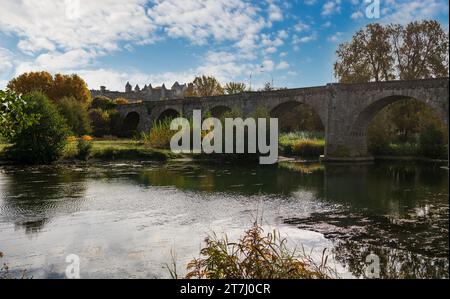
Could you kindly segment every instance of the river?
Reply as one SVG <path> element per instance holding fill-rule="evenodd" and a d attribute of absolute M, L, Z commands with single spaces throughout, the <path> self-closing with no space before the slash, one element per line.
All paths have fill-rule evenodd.
<path fill-rule="evenodd" d="M 80 274 L 82 278 L 170 278 L 166 265 L 175 259 L 179 273 L 183 274 L 188 261 L 198 256 L 204 238 L 215 231 L 219 236 L 225 232 L 231 239 L 239 237 L 257 219 L 262 219 L 265 230 L 278 229 L 292 247 L 303 247 L 319 259 L 324 249 L 330 258 L 330 265 L 343 277 L 363 278 L 367 269 L 366 258 L 370 253 L 378 256 L 380 261 L 380 275 L 384 278 L 448 278 L 449 233 L 448 169 L 439 164 L 403 162 L 339 165 L 313 163 L 283 162 L 276 166 L 216 165 L 177 161 L 165 164 L 147 163 L 125 164 L 102 164 L 86 166 L 0 167 L 0 249 L 13 274 L 26 268 L 26 276 L 36 278 L 64 278 L 68 255 L 75 254 L 80 257 Z"/>

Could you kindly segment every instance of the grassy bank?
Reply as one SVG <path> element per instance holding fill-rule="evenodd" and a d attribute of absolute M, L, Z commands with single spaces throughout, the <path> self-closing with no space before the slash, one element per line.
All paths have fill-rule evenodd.
<path fill-rule="evenodd" d="M 175 154 L 170 151 L 151 148 L 138 141 L 127 139 L 118 139 L 116 140 L 95 140 L 91 141 L 92 148 L 91 146 L 88 156 L 88 160 L 102 160 L 106 161 L 123 160 L 141 160 L 164 161 L 181 157 Z M 61 161 L 80 160 L 78 146 L 78 141 L 69 141 L 65 148 Z M 0 160 L 5 160 L 4 150 L 9 145 L 5 143 L 0 143 Z"/>

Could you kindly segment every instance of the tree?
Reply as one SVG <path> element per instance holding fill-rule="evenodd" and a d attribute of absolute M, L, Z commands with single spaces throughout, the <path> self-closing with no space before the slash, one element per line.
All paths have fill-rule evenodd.
<path fill-rule="evenodd" d="M 0 90 L 0 136 L 10 140 L 16 135 L 23 130 L 35 124 L 37 120 L 37 115 L 27 113 L 30 104 L 21 96 L 13 92 L 9 91 L 4 91 Z"/>
<path fill-rule="evenodd" d="M 72 133 L 78 136 L 81 136 L 91 134 L 92 130 L 90 123 L 90 119 L 85 106 L 74 98 L 64 98 L 59 101 L 58 106 L 58 110 L 60 114 L 64 117 Z"/>
<path fill-rule="evenodd" d="M 54 77 L 53 85 L 49 96 L 52 101 L 56 102 L 65 97 L 71 97 L 84 104 L 88 107 L 92 101 L 91 94 L 85 82 L 82 78 L 75 74 L 69 75 L 56 74 Z"/>
<path fill-rule="evenodd" d="M 443 29 L 439 22 L 434 21 L 413 22 L 404 27 L 400 25 L 390 25 L 388 28 L 393 49 L 393 57 L 395 58 L 399 79 L 406 80 L 420 79 L 436 77 L 444 77 L 448 76 L 449 66 L 448 54 L 449 46 L 449 36 Z"/>
<path fill-rule="evenodd" d="M 56 103 L 64 97 L 72 97 L 79 101 L 87 106 L 91 104 L 91 95 L 84 80 L 75 74 L 69 75 L 56 74 L 53 78 L 48 72 L 31 72 L 29 73 L 25 73 L 11 80 L 8 84 L 8 89 L 20 94 L 26 94 L 35 91 L 39 91 L 45 94 L 51 100 Z"/>
<path fill-rule="evenodd" d="M 91 104 L 91 109 L 95 109 L 98 108 L 104 110 L 108 110 L 116 108 L 116 104 L 113 101 L 113 100 L 107 97 L 103 96 L 99 96 L 95 98 L 94 98 Z"/>
<path fill-rule="evenodd" d="M 193 82 L 193 94 L 196 96 L 202 97 L 211 96 L 223 95 L 224 91 L 217 79 L 211 76 L 204 76 L 204 75 L 200 77 L 196 77 Z"/>
<path fill-rule="evenodd" d="M 264 88 L 263 86 L 262 91 L 270 91 L 274 90 L 274 89 L 271 83 L 270 82 L 266 82 L 264 85 Z"/>
<path fill-rule="evenodd" d="M 36 123 L 21 130 L 12 136 L 8 141 L 13 145 L 8 147 L 6 151 L 7 156 L 12 159 L 22 163 L 33 164 L 48 164 L 58 159 L 62 154 L 65 146 L 68 133 L 67 127 L 64 118 L 60 116 L 56 108 L 42 92 L 33 92 L 23 97 L 27 104 L 25 113 L 30 116 L 32 115 L 37 117 Z"/>
<path fill-rule="evenodd" d="M 237 94 L 245 92 L 246 89 L 246 85 L 243 83 L 230 82 L 226 84 L 224 89 L 227 94 Z"/>
<path fill-rule="evenodd" d="M 423 21 L 421 22 L 413 22 L 405 26 L 392 24 L 384 26 L 377 24 L 370 24 L 355 34 L 350 42 L 341 44 L 336 52 L 337 60 L 334 66 L 335 75 L 341 83 L 354 83 L 374 81 L 383 81 L 396 79 L 409 80 L 448 76 L 449 66 L 449 37 L 438 21 Z"/>
<path fill-rule="evenodd" d="M 91 109 L 89 112 L 89 117 L 92 125 L 93 131 L 93 135 L 96 137 L 101 137 L 112 134 L 111 133 L 111 122 L 110 115 L 108 111 L 105 111 L 99 108 L 95 108 L 97 109 Z"/>
<path fill-rule="evenodd" d="M 393 66 L 392 47 L 389 41 L 389 31 L 387 27 L 384 27 L 379 24 L 369 24 L 363 29 L 357 32 L 353 37 L 351 42 L 341 44 L 336 52 L 338 59 L 334 66 L 335 76 L 343 83 L 363 82 L 389 80 L 395 78 L 393 70 Z"/>

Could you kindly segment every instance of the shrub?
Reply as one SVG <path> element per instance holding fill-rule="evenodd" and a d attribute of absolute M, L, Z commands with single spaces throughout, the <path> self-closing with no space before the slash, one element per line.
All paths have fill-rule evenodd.
<path fill-rule="evenodd" d="M 73 98 L 64 98 L 58 102 L 58 111 L 65 119 L 69 128 L 73 134 L 79 136 L 92 133 L 92 130 L 89 118 L 85 105 Z"/>
<path fill-rule="evenodd" d="M 111 131 L 110 126 L 110 117 L 108 112 L 98 108 L 89 111 L 89 117 L 91 121 L 93 131 L 93 135 L 96 137 L 101 137 L 106 135 L 110 135 Z"/>
<path fill-rule="evenodd" d="M 446 150 L 444 136 L 443 132 L 435 125 L 429 124 L 423 128 L 420 134 L 420 141 L 419 139 L 420 147 L 420 153 L 426 157 L 433 158 L 442 158 L 446 156 Z"/>
<path fill-rule="evenodd" d="M 39 92 L 33 92 L 23 97 L 29 104 L 25 112 L 30 115 L 36 115 L 38 119 L 36 124 L 22 130 L 11 139 L 12 146 L 7 149 L 7 155 L 12 159 L 23 163 L 40 164 L 47 164 L 56 160 L 62 155 L 65 146 L 67 142 L 68 132 L 67 126 L 63 117 L 58 112 L 56 108 L 45 95 Z"/>
<path fill-rule="evenodd" d="M 324 279 L 334 277 L 334 273 L 327 265 L 327 258 L 324 251 L 322 256 L 322 260 L 320 264 L 316 264 L 312 259 L 303 252 L 299 254 L 294 250 L 289 250 L 286 245 L 287 240 L 281 237 L 280 232 L 274 231 L 264 236 L 262 227 L 255 223 L 253 227 L 246 232 L 242 238 L 235 243 L 230 243 L 226 235 L 220 239 L 216 236 L 208 237 L 205 241 L 206 245 L 201 251 L 201 258 L 192 260 L 187 267 L 188 272 L 186 276 L 187 279 L 293 279 Z M 176 269 L 172 269 L 168 268 L 172 276 L 176 278 Z"/>
<path fill-rule="evenodd" d="M 110 98 L 104 96 L 100 96 L 95 98 L 94 98 L 91 105 L 91 109 L 96 109 L 98 108 L 103 110 L 107 110 L 114 109 L 116 105 L 114 103 Z"/>
<path fill-rule="evenodd" d="M 312 140 L 304 139 L 296 142 L 293 146 L 293 155 L 305 157 L 319 157 L 319 156 L 324 154 L 325 142 L 322 140 Z"/>
<path fill-rule="evenodd" d="M 144 143 L 154 148 L 165 149 L 170 149 L 170 143 L 171 139 L 176 132 L 170 129 L 171 120 L 167 119 L 162 121 L 154 123 L 149 133 L 145 134 L 146 133 L 142 134 L 142 138 Z"/>
<path fill-rule="evenodd" d="M 77 146 L 78 153 L 77 157 L 81 160 L 87 160 L 91 154 L 92 150 L 92 142 L 83 138 L 78 141 Z"/>

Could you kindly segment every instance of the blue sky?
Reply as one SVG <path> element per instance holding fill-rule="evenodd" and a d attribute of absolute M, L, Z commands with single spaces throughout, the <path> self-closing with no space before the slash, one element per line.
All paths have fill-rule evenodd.
<path fill-rule="evenodd" d="M 237 81 L 259 87 L 273 78 L 276 87 L 297 87 L 321 85 L 334 81 L 332 66 L 338 44 L 351 39 L 354 32 L 366 24 L 374 21 L 384 23 L 406 23 L 414 20 L 431 19 L 439 20 L 448 32 L 448 0 L 380 0 L 380 19 L 369 19 L 366 13 L 367 3 L 363 0 L 297 0 L 293 1 L 277 0 L 248 1 L 244 0 L 102 0 L 98 1 L 84 0 L 0 0 L 0 88 L 4 87 L 11 78 L 26 71 L 45 70 L 55 73 L 78 73 L 86 80 L 90 88 L 98 89 L 101 84 L 112 90 L 122 90 L 127 81 L 133 84 L 171 85 L 176 81 L 182 83 L 191 81 L 197 74 L 215 75 L 222 83 Z"/>

